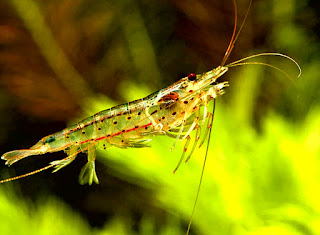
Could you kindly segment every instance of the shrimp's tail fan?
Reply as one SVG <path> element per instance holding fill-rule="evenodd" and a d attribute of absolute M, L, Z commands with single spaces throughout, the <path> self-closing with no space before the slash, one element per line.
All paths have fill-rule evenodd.
<path fill-rule="evenodd" d="M 8 152 L 2 155 L 1 159 L 6 160 L 6 165 L 10 166 L 16 162 L 26 157 L 33 155 L 37 155 L 39 154 L 39 150 L 28 149 L 24 149 L 22 150 L 16 150 Z"/>

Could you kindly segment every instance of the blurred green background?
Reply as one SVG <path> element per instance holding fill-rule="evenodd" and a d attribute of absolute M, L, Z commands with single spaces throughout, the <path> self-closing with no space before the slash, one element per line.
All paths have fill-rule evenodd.
<path fill-rule="evenodd" d="M 220 64 L 232 33 L 234 17 L 232 1 L 206 0 L 191 1 L 167 0 L 158 1 L 136 0 L 0 0 L 0 146 L 1 154 L 11 150 L 28 148 L 42 138 L 101 110 L 148 95 L 193 72 L 205 72 Z M 233 68 L 220 79 L 231 82 L 226 94 L 218 98 L 207 164 L 190 234 L 308 234 L 320 234 L 320 82 L 319 78 L 320 52 L 319 8 L 316 0 L 254 0 L 246 23 L 228 62 L 261 52 L 280 52 L 292 57 L 302 66 L 302 76 L 296 80 L 297 69 L 289 60 L 273 57 L 255 59 L 279 67 L 294 77 L 295 84 L 280 73 L 267 67 L 251 65 Z M 86 186 L 78 185 L 78 173 L 87 160 L 83 153 L 69 166 L 54 174 L 48 171 L 16 181 L 0 185 L 0 234 L 185 234 L 195 197 L 204 157 L 204 147 L 198 150 L 187 164 L 182 164 L 176 174 L 172 173 L 181 155 L 182 142 L 170 153 L 170 148 L 174 140 L 164 136 L 153 138 L 152 148 L 138 149 L 113 149 L 106 151 L 98 151 L 97 170 L 100 185 Z M 2 161 L 0 172 L 2 179 L 25 173 L 37 169 L 65 156 L 63 152 L 25 159 L 7 168 Z M 238 0 L 239 21 L 243 18 L 249 2 Z"/>

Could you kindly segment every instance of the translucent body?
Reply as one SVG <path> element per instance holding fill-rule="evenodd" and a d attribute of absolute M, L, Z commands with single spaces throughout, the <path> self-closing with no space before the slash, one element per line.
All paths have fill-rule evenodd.
<path fill-rule="evenodd" d="M 155 135 L 167 135 L 176 139 L 176 143 L 178 139 L 185 138 L 187 139 L 183 154 L 186 152 L 190 141 L 190 132 L 194 129 L 199 129 L 200 127 L 209 116 L 206 110 L 209 101 L 224 93 L 222 89 L 228 84 L 226 82 L 215 84 L 217 78 L 224 74 L 229 68 L 219 67 L 201 75 L 193 75 L 191 80 L 190 77 L 183 78 L 171 85 L 142 99 L 137 100 L 105 110 L 85 119 L 80 122 L 61 131 L 45 137 L 29 149 L 17 150 L 6 153 L 2 155 L 2 159 L 6 160 L 6 165 L 11 165 L 17 161 L 29 156 L 42 154 L 64 150 L 68 154 L 67 158 L 51 162 L 49 167 L 55 167 L 54 173 L 72 162 L 80 152 L 86 152 L 88 156 L 88 162 L 81 171 L 79 179 L 80 183 L 84 184 L 86 183 L 91 184 L 98 181 L 95 170 L 94 163 L 96 157 L 95 152 L 97 146 L 106 149 L 115 146 L 120 148 L 133 147 L 142 147 L 149 146 L 150 138 Z M 196 112 L 198 112 L 201 106 L 205 106 L 205 111 L 200 123 L 199 115 L 192 115 Z M 18 176 L 0 182 L 1 183 L 13 180 L 25 176 Z M 195 141 L 192 149 L 192 153 L 198 141 Z M 33 174 L 32 172 L 25 175 Z"/>

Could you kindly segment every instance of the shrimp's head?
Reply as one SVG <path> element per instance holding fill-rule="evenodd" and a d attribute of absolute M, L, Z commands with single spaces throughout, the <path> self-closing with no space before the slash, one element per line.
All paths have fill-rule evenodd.
<path fill-rule="evenodd" d="M 179 86 L 179 92 L 178 92 L 181 98 L 185 97 L 183 96 L 188 97 L 192 94 L 196 95 L 198 93 L 207 91 L 214 86 L 217 79 L 221 76 L 228 71 L 228 67 L 220 66 L 218 66 L 218 67 L 209 71 L 205 73 L 196 75 L 197 74 L 192 73 L 190 74 L 186 77 L 177 82 L 177 84 L 175 84 Z"/>
<path fill-rule="evenodd" d="M 222 88 L 228 85 L 226 82 L 217 84 L 215 83 L 218 78 L 228 71 L 228 67 L 218 66 L 218 67 L 207 72 L 203 74 L 195 75 L 197 74 L 192 73 L 166 88 L 162 90 L 158 93 L 157 98 L 158 102 L 170 102 L 180 100 L 188 100 L 197 95 L 201 93 L 205 96 L 205 95 L 209 95 L 211 98 L 215 98 L 215 96 L 222 94 Z"/>
<path fill-rule="evenodd" d="M 197 75 L 193 74 L 189 74 L 187 78 L 186 76 L 187 84 L 187 90 L 189 90 L 191 89 L 196 92 L 197 91 L 203 91 L 207 90 L 214 85 L 214 84 L 218 78 L 228 71 L 228 67 L 220 66 L 218 66 L 218 67 L 207 72 L 203 74 Z"/>

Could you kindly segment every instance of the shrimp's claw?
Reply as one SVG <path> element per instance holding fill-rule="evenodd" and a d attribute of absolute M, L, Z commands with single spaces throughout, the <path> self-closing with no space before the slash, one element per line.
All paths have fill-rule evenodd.
<path fill-rule="evenodd" d="M 79 176 L 79 183 L 83 185 L 86 184 L 92 185 L 93 181 L 94 182 L 97 184 L 99 184 L 99 179 L 98 181 L 97 175 L 95 169 L 95 162 L 93 159 L 92 161 L 88 161 L 82 169 Z"/>
<path fill-rule="evenodd" d="M 39 151 L 35 150 L 27 149 L 23 149 L 25 150 L 16 150 L 8 152 L 2 155 L 1 159 L 4 160 L 6 160 L 6 165 L 10 166 L 16 162 L 24 158 L 32 155 L 36 155 L 39 154 Z"/>

